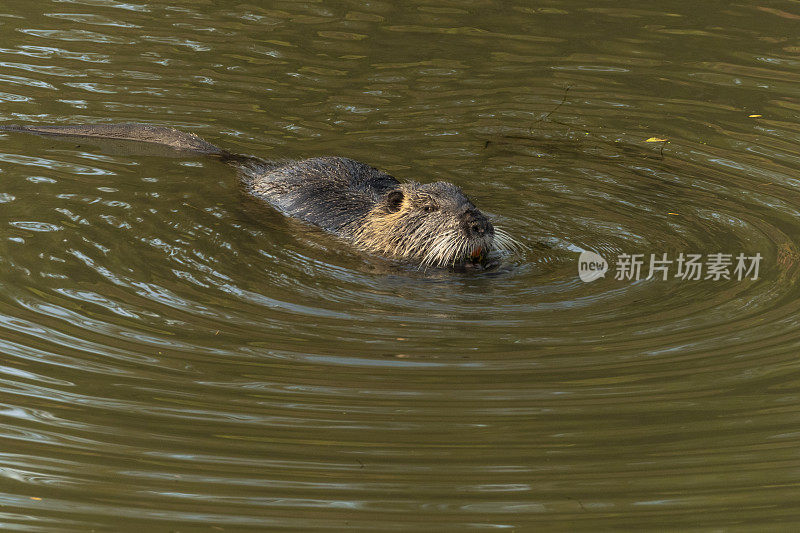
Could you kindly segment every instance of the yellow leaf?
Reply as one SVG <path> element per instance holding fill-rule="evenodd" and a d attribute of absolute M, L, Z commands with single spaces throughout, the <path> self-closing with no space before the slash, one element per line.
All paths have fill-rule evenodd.
<path fill-rule="evenodd" d="M 747 116 L 750 118 L 759 118 L 763 116 L 764 115 L 758 114 L 752 114 Z"/>
<path fill-rule="evenodd" d="M 643 142 L 667 142 L 667 139 L 660 138 L 656 137 L 652 137 L 647 139 Z"/>

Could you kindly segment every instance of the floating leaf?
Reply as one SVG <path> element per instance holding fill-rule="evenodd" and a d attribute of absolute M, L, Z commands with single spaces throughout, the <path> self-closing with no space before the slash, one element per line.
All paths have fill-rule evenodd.
<path fill-rule="evenodd" d="M 763 116 L 764 115 L 758 114 L 752 114 L 747 116 L 750 118 L 759 118 Z"/>
<path fill-rule="evenodd" d="M 647 139 L 643 142 L 667 142 L 667 139 L 660 138 L 656 137 L 652 137 Z"/>

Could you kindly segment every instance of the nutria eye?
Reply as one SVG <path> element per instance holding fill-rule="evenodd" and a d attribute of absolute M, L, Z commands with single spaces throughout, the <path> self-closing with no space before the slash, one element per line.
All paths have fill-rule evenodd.
<path fill-rule="evenodd" d="M 429 213 L 437 210 L 437 206 L 433 205 L 427 205 L 423 206 L 423 211 L 427 213 Z"/>

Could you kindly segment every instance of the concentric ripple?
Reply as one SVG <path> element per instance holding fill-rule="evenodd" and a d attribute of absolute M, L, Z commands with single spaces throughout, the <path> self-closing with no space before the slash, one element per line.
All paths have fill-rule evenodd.
<path fill-rule="evenodd" d="M 799 321 L 800 102 L 796 6 L 730 6 L 712 11 L 696 3 L 607 8 L 583 2 L 462 4 L 321 2 L 258 4 L 88 1 L 14 2 L 0 8 L 0 123 L 143 122 L 176 126 L 233 151 L 280 159 L 334 154 L 365 161 L 404 179 L 452 181 L 525 248 L 492 270 L 463 273 L 401 265 L 357 252 L 331 235 L 285 217 L 244 193 L 233 168 L 212 160 L 137 143 L 95 143 L 7 133 L 0 137 L 0 525 L 5 531 L 213 530 L 274 531 L 664 530 L 789 530 L 800 521 L 796 503 L 800 407 Z M 674 276 L 680 254 L 761 256 L 759 276 L 691 280 Z M 594 252 L 610 264 L 605 277 L 585 284 L 578 275 L 580 252 Z M 623 255 L 642 254 L 639 279 L 615 279 Z M 648 276 L 650 256 L 672 260 L 668 279 Z"/>

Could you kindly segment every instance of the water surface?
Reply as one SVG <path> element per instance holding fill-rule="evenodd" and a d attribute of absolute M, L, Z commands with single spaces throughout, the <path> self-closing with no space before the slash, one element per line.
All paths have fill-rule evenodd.
<path fill-rule="evenodd" d="M 234 169 L 214 160 L 123 143 L 106 148 L 83 142 L 5 133 L 0 138 L 0 521 L 5 530 L 45 531 L 132 530 L 466 531 L 471 530 L 789 530 L 798 523 L 800 390 L 798 276 L 800 57 L 797 3 L 713 6 L 682 1 L 603 7 L 591 2 L 409 2 L 266 2 L 6 1 L 0 9 L 0 123 L 142 122 L 177 126 L 230 150 L 275 159 L 336 155 L 359 159 L 404 179 L 453 181 L 529 250 L 484 273 L 422 271 L 358 253 L 329 235 L 283 216 L 243 194 Z M 620 254 L 762 254 L 758 280 L 656 279 L 579 281 L 577 258 L 586 249 L 613 261 Z"/>

